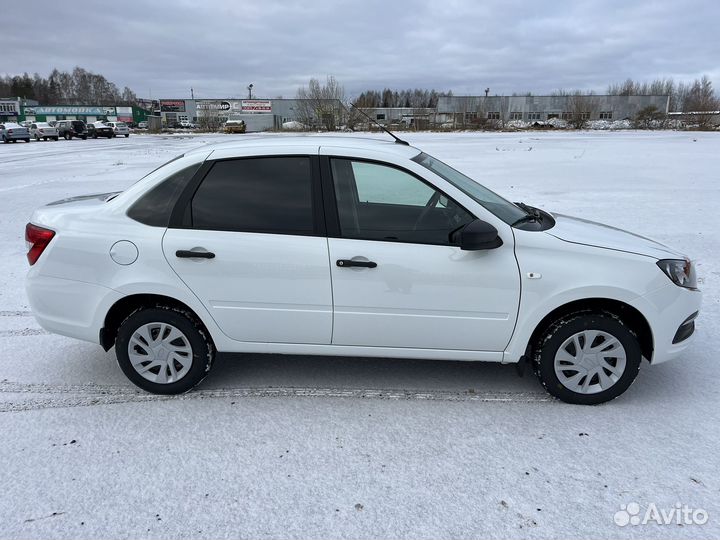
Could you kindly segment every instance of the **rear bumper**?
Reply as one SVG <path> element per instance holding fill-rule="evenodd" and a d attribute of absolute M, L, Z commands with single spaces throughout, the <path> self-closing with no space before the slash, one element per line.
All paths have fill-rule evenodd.
<path fill-rule="evenodd" d="M 26 281 L 26 291 L 32 313 L 41 327 L 50 332 L 78 339 L 97 343 L 100 329 L 103 325 L 106 313 L 110 308 L 122 295 L 116 291 L 99 285 L 36 274 L 31 270 Z"/>
<path fill-rule="evenodd" d="M 658 364 L 678 357 L 682 355 L 695 338 L 695 322 L 700 310 L 702 299 L 702 292 L 686 289 L 670 283 L 668 285 L 639 298 L 631 304 L 645 314 L 652 330 L 654 349 L 651 364 Z"/>

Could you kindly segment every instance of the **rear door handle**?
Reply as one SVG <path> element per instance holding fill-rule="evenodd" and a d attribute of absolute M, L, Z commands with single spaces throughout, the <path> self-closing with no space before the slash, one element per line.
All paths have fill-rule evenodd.
<path fill-rule="evenodd" d="M 336 265 L 341 268 L 348 267 L 376 268 L 378 264 L 372 261 L 365 261 L 344 259 L 340 259 L 336 261 Z"/>
<path fill-rule="evenodd" d="M 215 258 L 215 254 L 211 252 L 205 251 L 180 250 L 179 250 L 176 250 L 176 257 L 181 258 L 198 258 L 211 259 Z"/>

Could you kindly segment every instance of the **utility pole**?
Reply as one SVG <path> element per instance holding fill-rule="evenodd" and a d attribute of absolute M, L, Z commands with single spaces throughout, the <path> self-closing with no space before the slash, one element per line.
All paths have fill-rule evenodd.
<path fill-rule="evenodd" d="M 253 83 L 249 84 L 247 88 L 248 90 L 248 99 L 252 99 L 252 95 Z"/>
<path fill-rule="evenodd" d="M 192 87 L 190 88 L 191 94 L 191 99 L 195 100 L 194 99 L 194 91 Z"/>

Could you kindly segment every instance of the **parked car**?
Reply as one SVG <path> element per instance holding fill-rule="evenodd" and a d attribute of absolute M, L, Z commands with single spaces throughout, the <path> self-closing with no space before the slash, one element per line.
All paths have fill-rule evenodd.
<path fill-rule="evenodd" d="M 87 124 L 88 137 L 89 136 L 95 139 L 99 137 L 113 138 L 114 136 L 113 128 L 106 124 L 100 121 L 98 121 L 93 123 Z"/>
<path fill-rule="evenodd" d="M 77 120 L 58 120 L 55 126 L 57 128 L 59 137 L 65 138 L 66 140 L 70 140 L 76 137 L 86 140 L 88 136 L 87 128 L 85 122 Z"/>
<path fill-rule="evenodd" d="M 196 127 L 197 126 L 193 123 L 188 121 L 183 121 L 181 122 L 180 123 L 180 127 L 183 129 L 195 129 Z"/>
<path fill-rule="evenodd" d="M 123 122 L 107 122 L 107 125 L 112 128 L 114 136 L 116 137 L 121 136 L 129 137 L 130 131 L 127 125 Z"/>
<path fill-rule="evenodd" d="M 546 391 L 569 403 L 598 404 L 622 394 L 636 378 L 642 357 L 655 365 L 680 356 L 690 343 L 701 302 L 694 263 L 674 249 L 619 229 L 510 202 L 433 157 L 407 144 L 336 137 L 286 137 L 247 140 L 195 149 L 157 169 L 122 193 L 69 198 L 37 209 L 26 229 L 30 267 L 26 290 L 34 317 L 48 331 L 99 343 L 107 350 L 114 346 L 119 365 L 133 383 L 148 391 L 169 395 L 189 390 L 207 375 L 216 353 L 277 353 L 532 363 Z"/>
<path fill-rule="evenodd" d="M 224 125 L 224 133 L 246 133 L 246 125 L 244 121 L 240 120 L 228 120 Z"/>
<path fill-rule="evenodd" d="M 138 129 L 148 129 L 148 122 L 143 121 L 138 123 Z"/>
<path fill-rule="evenodd" d="M 36 141 L 40 141 L 42 139 L 46 141 L 50 139 L 57 141 L 59 137 L 57 128 L 45 122 L 38 122 L 34 123 L 31 123 L 29 130 L 31 137 L 34 137 Z"/>
<path fill-rule="evenodd" d="M 15 142 L 21 140 L 30 143 L 30 135 L 28 129 L 16 123 L 9 123 L 0 124 L 0 136 L 4 143 Z"/>

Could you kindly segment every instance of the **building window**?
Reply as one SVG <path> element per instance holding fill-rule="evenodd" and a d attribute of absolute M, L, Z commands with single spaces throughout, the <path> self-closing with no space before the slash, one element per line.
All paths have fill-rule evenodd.
<path fill-rule="evenodd" d="M 541 113 L 539 112 L 529 112 L 528 115 L 528 120 L 534 121 L 541 120 Z"/>
<path fill-rule="evenodd" d="M 548 120 L 557 118 L 560 116 L 556 113 L 548 113 L 547 118 Z"/>
<path fill-rule="evenodd" d="M 500 113 L 498 112 L 488 112 L 487 115 L 487 119 L 490 120 L 500 120 Z"/>
<path fill-rule="evenodd" d="M 477 112 L 466 112 L 465 111 L 464 116 L 466 122 L 471 122 L 477 119 Z"/>
<path fill-rule="evenodd" d="M 589 120 L 590 118 L 590 112 L 588 111 L 583 111 L 582 113 L 581 111 L 580 118 L 583 120 Z"/>
<path fill-rule="evenodd" d="M 376 116 L 376 120 L 384 120 L 386 119 L 386 115 L 383 113 L 377 113 Z"/>
<path fill-rule="evenodd" d="M 599 118 L 602 120 L 611 120 L 613 115 L 612 111 L 601 111 L 599 114 Z"/>
<path fill-rule="evenodd" d="M 573 117 L 573 113 L 571 112 L 563 112 L 562 115 L 562 119 L 565 120 L 571 120 Z"/>
<path fill-rule="evenodd" d="M 522 112 L 511 112 L 510 115 L 510 120 L 522 120 L 523 115 Z"/>

